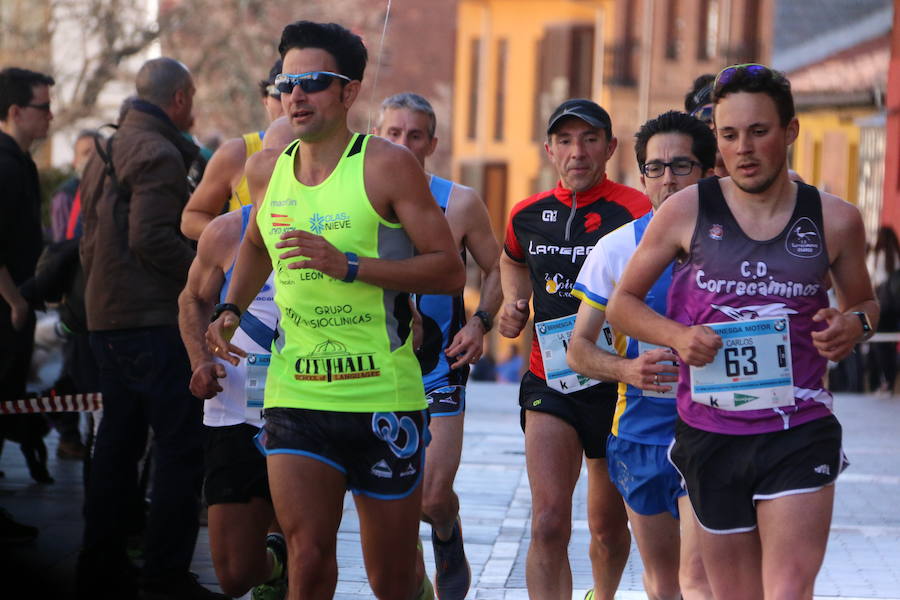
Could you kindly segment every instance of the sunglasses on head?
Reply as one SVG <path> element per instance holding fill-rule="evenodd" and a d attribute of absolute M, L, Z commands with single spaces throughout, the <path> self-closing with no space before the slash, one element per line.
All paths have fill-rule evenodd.
<path fill-rule="evenodd" d="M 708 125 L 712 123 L 713 119 L 713 114 L 714 104 L 707 104 L 698 107 L 689 114 L 694 117 Z"/>
<path fill-rule="evenodd" d="M 289 94 L 293 91 L 294 87 L 299 86 L 304 93 L 314 93 L 322 91 L 326 89 L 330 86 L 333 79 L 340 79 L 350 82 L 350 78 L 340 74 L 324 71 L 314 71 L 300 74 L 290 74 L 284 73 L 277 75 L 274 81 L 275 89 L 282 94 Z"/>
<path fill-rule="evenodd" d="M 721 70 L 717 75 L 714 81 L 713 89 L 716 93 L 721 87 L 726 85 L 732 81 L 738 73 L 744 73 L 752 78 L 756 78 L 766 76 L 770 76 L 772 72 L 767 66 L 755 63 L 746 63 L 744 64 L 732 65 Z"/>

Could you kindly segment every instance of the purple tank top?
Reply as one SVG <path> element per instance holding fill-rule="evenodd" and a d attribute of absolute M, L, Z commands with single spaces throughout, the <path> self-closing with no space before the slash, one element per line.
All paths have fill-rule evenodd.
<path fill-rule="evenodd" d="M 816 188 L 799 182 L 796 206 L 787 226 L 778 236 L 766 241 L 753 241 L 742 231 L 726 203 L 717 179 L 713 177 L 699 181 L 699 211 L 688 258 L 675 266 L 668 301 L 668 317 L 687 325 L 783 316 L 789 318 L 795 406 L 743 411 L 728 411 L 691 401 L 689 367 L 682 363 L 676 403 L 680 418 L 690 426 L 706 431 L 729 434 L 755 434 L 787 429 L 831 414 L 832 396 L 822 385 L 827 361 L 819 355 L 812 343 L 810 332 L 824 329 L 827 324 L 812 322 L 812 316 L 820 309 L 828 306 L 826 279 L 829 263 L 824 237 L 821 200 Z"/>

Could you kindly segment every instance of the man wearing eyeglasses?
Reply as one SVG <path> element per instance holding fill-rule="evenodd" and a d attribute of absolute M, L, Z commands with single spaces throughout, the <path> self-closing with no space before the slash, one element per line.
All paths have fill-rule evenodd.
<path fill-rule="evenodd" d="M 0 221 L 0 332 L 0 400 L 21 399 L 25 394 L 33 347 L 34 315 L 17 287 L 33 276 L 43 245 L 43 233 L 41 223 L 41 204 L 38 173 L 30 154 L 31 145 L 47 136 L 52 114 L 50 106 L 50 86 L 55 85 L 52 77 L 25 69 L 10 67 L 0 71 L 0 203 L 3 217 Z M 33 539 L 37 534 L 37 529 L 16 523 L 0 509 L 0 529 L 10 532 L 9 538 Z M 6 428 L 25 418 L 43 418 L 35 415 L 0 416 L 0 445 Z M 22 446 L 23 452 L 29 452 L 27 443 Z"/>
<path fill-rule="evenodd" d="M 677 398 L 678 418 L 670 459 L 683 477 L 695 513 L 702 528 L 699 548 L 715 598 L 812 598 L 814 582 L 824 556 L 834 497 L 834 482 L 845 464 L 841 446 L 841 428 L 831 410 L 832 399 L 823 382 L 827 361 L 843 359 L 858 342 L 871 336 L 879 313 L 865 265 L 864 232 L 859 210 L 840 199 L 788 178 L 787 150 L 799 131 L 789 82 L 779 73 L 759 64 L 729 66 L 718 74 L 712 90 L 718 146 L 731 177 L 705 180 L 672 196 L 652 220 L 615 291 L 607 312 L 613 327 L 627 335 L 675 349 L 681 364 Z M 643 303 L 648 290 L 675 259 L 666 318 Z M 826 292 L 834 284 L 840 308 L 830 308 Z"/>
<path fill-rule="evenodd" d="M 240 317 L 272 268 L 275 273 L 275 301 L 281 312 L 265 387 L 265 425 L 258 442 L 266 457 L 275 512 L 288 543 L 289 597 L 332 597 L 337 580 L 336 539 L 346 489 L 353 491 L 359 517 L 362 548 L 371 588 L 378 598 L 431 598 L 431 585 L 416 566 L 427 416 L 421 373 L 413 350 L 411 310 L 408 293 L 458 294 L 466 277 L 447 222 L 431 195 L 423 169 L 411 152 L 384 139 L 352 132 L 347 125 L 348 113 L 359 93 L 368 53 L 360 38 L 340 25 L 299 21 L 284 28 L 279 48 L 285 70 L 275 80 L 297 140 L 282 151 L 262 151 L 250 159 L 246 168 L 254 208 L 224 304 L 217 305 L 206 339 L 213 353 L 235 365 L 244 351 L 229 341 Z"/>
<path fill-rule="evenodd" d="M 244 168 L 247 159 L 263 148 L 264 130 L 244 133 L 241 137 L 229 139 L 216 150 L 205 169 L 199 184 L 192 194 L 182 214 L 181 231 L 190 239 L 197 240 L 207 224 L 224 211 L 234 211 L 251 204 Z M 275 88 L 274 79 L 281 71 L 281 58 L 272 65 L 268 78 L 258 82 L 261 99 L 270 123 L 282 115 L 283 111 L 279 93 Z"/>
<path fill-rule="evenodd" d="M 519 202 L 511 211 L 501 263 L 501 279 L 504 298 L 499 327 L 500 334 L 515 339 L 525 327 L 529 316 L 529 299 L 533 299 L 535 328 L 529 369 L 522 378 L 519 397 L 527 466 L 532 495 L 532 533 L 525 573 L 530 596 L 537 598 L 571 597 L 572 585 L 567 547 L 571 533 L 572 497 L 585 456 L 588 475 L 588 521 L 591 534 L 590 555 L 595 583 L 586 597 L 609 600 L 613 598 L 629 554 L 630 536 L 621 496 L 609 480 L 605 441 L 609 434 L 615 405 L 616 383 L 596 381 L 573 372 L 564 359 L 579 303 L 571 292 L 580 267 L 599 239 L 650 210 L 650 203 L 642 192 L 608 180 L 605 167 L 617 147 L 609 114 L 599 105 L 587 99 L 570 99 L 559 105 L 549 118 L 545 150 L 560 179 L 556 187 Z"/>
<path fill-rule="evenodd" d="M 627 263 L 641 239 L 654 213 L 649 213 L 601 238 L 581 269 L 572 294 L 581 300 L 567 356 L 569 366 L 576 372 L 595 379 L 620 382 L 617 407 L 607 445 L 607 458 L 611 480 L 624 498 L 629 520 L 643 561 L 645 591 L 651 600 L 711 598 L 697 547 L 697 527 L 679 476 L 667 459 L 667 449 L 673 437 L 676 417 L 675 388 L 677 378 L 676 357 L 670 350 L 616 335 L 615 353 L 597 347 L 598 336 L 608 334 L 604 330 L 606 305 Z M 685 113 L 669 111 L 645 123 L 636 134 L 635 151 L 643 185 L 655 211 L 673 194 L 712 174 L 716 151 L 716 138 L 707 125 Z M 667 293 L 671 278 L 671 265 L 652 287 L 645 300 L 657 313 L 665 314 Z"/>

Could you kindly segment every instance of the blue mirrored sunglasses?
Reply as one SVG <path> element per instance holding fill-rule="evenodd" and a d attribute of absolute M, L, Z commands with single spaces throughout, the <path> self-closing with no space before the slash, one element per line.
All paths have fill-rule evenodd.
<path fill-rule="evenodd" d="M 321 71 L 315 71 L 299 74 L 290 74 L 284 73 L 277 75 L 274 81 L 275 89 L 280 93 L 285 94 L 289 94 L 293 91 L 294 87 L 298 86 L 306 93 L 314 93 L 322 91 L 326 89 L 330 86 L 333 79 L 341 79 L 349 82 L 351 79 L 343 75 L 331 72 Z"/>
<path fill-rule="evenodd" d="M 714 92 L 718 91 L 721 87 L 730 83 L 739 72 L 743 72 L 753 77 L 757 77 L 770 74 L 771 70 L 767 66 L 755 63 L 746 63 L 727 67 L 720 71 L 715 78 L 713 88 Z"/>

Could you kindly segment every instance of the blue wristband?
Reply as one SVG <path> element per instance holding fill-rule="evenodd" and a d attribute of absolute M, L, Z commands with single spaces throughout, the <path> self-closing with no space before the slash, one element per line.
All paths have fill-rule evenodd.
<path fill-rule="evenodd" d="M 342 281 L 348 283 L 353 282 L 356 278 L 359 266 L 359 260 L 357 254 L 350 252 L 344 252 L 347 259 L 347 272 Z"/>

